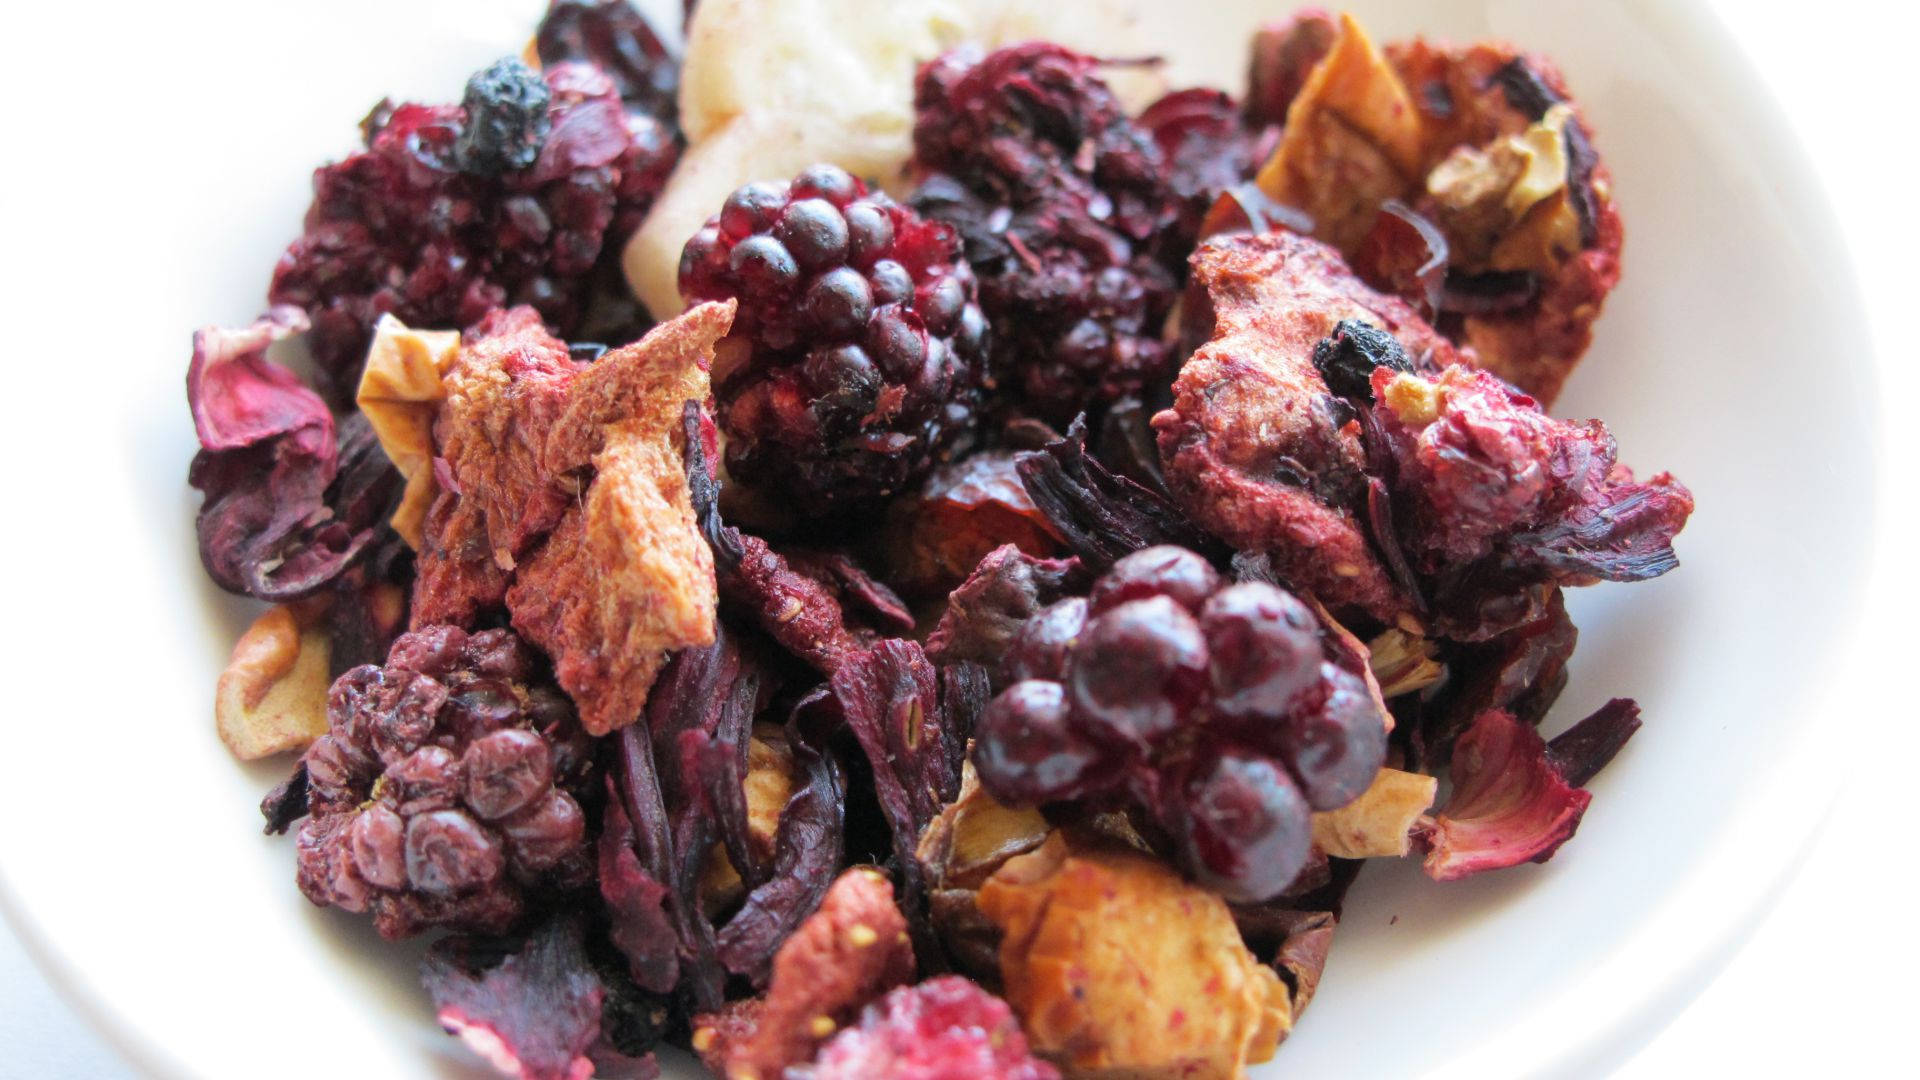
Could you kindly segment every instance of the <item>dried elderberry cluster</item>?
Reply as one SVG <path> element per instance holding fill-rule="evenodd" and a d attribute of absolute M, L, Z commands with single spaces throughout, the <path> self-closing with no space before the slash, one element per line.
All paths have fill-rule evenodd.
<path fill-rule="evenodd" d="M 508 629 L 468 633 L 452 626 L 430 626 L 398 637 L 383 666 L 363 665 L 340 676 L 328 696 L 329 732 L 314 743 L 304 758 L 310 814 L 298 836 L 298 884 L 313 903 L 370 912 L 383 937 L 402 938 L 432 926 L 496 934 L 514 925 L 530 893 L 579 887 L 592 879 L 586 817 L 577 798 L 589 782 L 593 751 L 565 694 L 539 676 L 536 655 Z"/>
<path fill-rule="evenodd" d="M 1095 584 L 1089 597 L 1060 600 L 1026 622 L 1006 660 L 1012 683 L 990 704 L 978 731 L 974 759 L 982 784 L 999 799 L 1025 805 L 1062 800 L 1128 801 L 1145 811 L 1170 835 L 1189 873 L 1231 899 L 1262 900 L 1277 894 L 1293 881 L 1309 855 L 1309 812 L 1338 808 L 1362 792 L 1384 761 L 1385 726 L 1362 678 L 1329 658 L 1316 616 L 1292 594 L 1261 582 L 1226 583 L 1204 558 L 1186 549 L 1159 545 L 1122 558 Z"/>

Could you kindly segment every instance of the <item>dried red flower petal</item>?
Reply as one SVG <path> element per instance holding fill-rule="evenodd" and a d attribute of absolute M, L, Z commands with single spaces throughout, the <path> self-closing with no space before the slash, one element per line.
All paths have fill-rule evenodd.
<path fill-rule="evenodd" d="M 1429 851 L 1422 868 L 1436 880 L 1445 881 L 1528 862 L 1545 862 L 1574 834 L 1592 796 L 1570 784 L 1548 759 L 1547 745 L 1533 729 L 1502 710 L 1484 712 L 1456 742 L 1451 765 L 1454 788 L 1446 806 L 1422 825 Z"/>
<path fill-rule="evenodd" d="M 474 963 L 485 944 L 452 937 L 436 944 L 423 962 L 422 980 L 434 1001 L 439 1022 L 502 1074 L 521 1080 L 588 1080 L 595 1072 L 587 1053 L 600 1035 L 605 988 L 587 959 L 579 920 L 557 916 L 536 930 L 517 948 L 491 967 Z"/>

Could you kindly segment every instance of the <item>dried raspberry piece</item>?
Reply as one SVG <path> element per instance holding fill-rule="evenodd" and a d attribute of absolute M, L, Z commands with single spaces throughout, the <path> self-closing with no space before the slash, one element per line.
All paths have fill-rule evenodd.
<path fill-rule="evenodd" d="M 916 82 L 915 164 L 924 180 L 910 201 L 921 213 L 954 226 L 965 239 L 967 256 L 981 280 L 981 305 L 992 321 L 994 372 L 1040 417 L 1063 424 L 1078 412 L 1137 392 L 1162 375 L 1168 358 L 1159 331 L 1174 298 L 1175 276 L 1153 256 L 1157 236 L 1177 213 L 1163 153 L 1149 134 L 1129 121 L 1114 94 L 1095 73 L 1100 61 L 1049 43 L 1032 41 L 981 57 L 952 52 L 922 67 Z"/>
<path fill-rule="evenodd" d="M 974 279 L 951 228 L 925 221 L 835 166 L 818 165 L 786 185 L 752 184 L 735 191 L 683 250 L 679 274 L 681 293 L 690 301 L 738 298 L 738 361 L 715 373 L 719 425 L 728 436 L 727 465 L 732 476 L 782 495 L 803 512 L 817 514 L 903 491 L 967 436 L 972 424 L 986 344 L 986 321 L 976 303 Z"/>
<path fill-rule="evenodd" d="M 382 936 L 399 939 L 430 927 L 500 933 L 518 919 L 530 894 L 575 888 L 590 880 L 592 867 L 585 817 L 578 798 L 592 780 L 592 749 L 567 698 L 540 671 L 538 656 L 508 629 L 468 634 L 454 627 L 434 625 L 397 638 L 383 667 L 364 665 L 342 675 L 329 692 L 329 730 L 304 755 L 310 816 L 298 835 L 299 887 L 315 904 L 371 913 Z"/>
<path fill-rule="evenodd" d="M 588 64 L 561 63 L 537 75 L 515 60 L 502 60 L 473 76 L 463 105 L 384 105 L 368 117 L 366 149 L 317 170 L 303 235 L 289 246 L 275 268 L 269 294 L 273 302 L 301 306 L 314 323 L 310 344 L 327 388 L 338 398 L 350 397 L 376 320 L 386 312 L 420 328 L 467 328 L 497 307 L 530 303 L 562 337 L 580 330 L 601 277 L 617 273 L 617 254 L 626 236 L 657 194 L 679 150 L 670 130 L 652 117 L 625 112 L 612 80 Z"/>
<path fill-rule="evenodd" d="M 988 1076 L 1004 1080 L 1058 1080 L 1057 1068 L 1032 1056 L 1020 1027 L 1007 1004 L 961 976 L 945 976 L 894 990 L 864 1010 L 858 1025 L 839 1034 L 824 1046 L 811 1065 L 790 1071 L 789 1076 L 811 1080 L 972 1080 Z"/>
<path fill-rule="evenodd" d="M 1096 582 L 1085 606 L 1056 605 L 1037 614 L 1016 642 L 1011 666 L 1028 677 L 1007 687 L 988 707 L 976 733 L 973 761 L 985 790 L 1013 806 L 1082 799 L 1131 801 L 1158 819 L 1192 877 L 1232 899 L 1259 902 L 1283 892 L 1308 863 L 1311 812 L 1342 807 L 1364 791 L 1385 760 L 1386 722 L 1363 677 L 1341 664 L 1316 614 L 1289 593 L 1260 581 L 1225 584 L 1201 555 L 1164 545 L 1128 555 Z"/>

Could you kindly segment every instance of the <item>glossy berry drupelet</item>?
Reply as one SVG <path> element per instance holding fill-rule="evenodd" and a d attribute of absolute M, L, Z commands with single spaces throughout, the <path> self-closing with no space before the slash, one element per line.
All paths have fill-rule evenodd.
<path fill-rule="evenodd" d="M 1277 895 L 1293 881 L 1309 856 L 1311 811 L 1337 809 L 1363 792 L 1384 762 L 1385 723 L 1363 676 L 1330 659 L 1319 618 L 1295 596 L 1263 582 L 1226 583 L 1204 558 L 1180 547 L 1147 548 L 1121 559 L 1093 585 L 1089 599 L 1060 601 L 1033 615 L 1014 638 L 1005 667 L 1013 682 L 991 702 L 978 727 L 973 759 L 982 784 L 998 799 L 1020 805 L 1069 800 L 1134 804 L 1160 825 L 1190 875 L 1232 900 L 1257 901 Z"/>
<path fill-rule="evenodd" d="M 574 888 L 591 876 L 586 820 L 579 798 L 588 790 L 593 751 L 565 695 L 540 676 L 537 656 L 508 629 L 468 634 L 449 626 L 430 626 L 398 637 L 383 666 L 365 665 L 344 673 L 329 691 L 329 730 L 305 754 L 311 815 L 298 836 L 298 883 L 313 903 L 370 912 L 380 933 L 394 939 L 431 927 L 497 934 L 517 920 L 529 894 Z"/>
<path fill-rule="evenodd" d="M 739 302 L 733 333 L 715 365 L 718 422 L 727 436 L 727 464 L 731 475 L 814 514 L 872 501 L 908 488 L 973 428 L 987 343 L 987 324 L 976 302 L 976 285 L 951 228 L 923 220 L 835 166 L 810 167 L 787 185 L 756 183 L 737 190 L 683 249 L 679 288 L 689 302 L 734 298 Z"/>

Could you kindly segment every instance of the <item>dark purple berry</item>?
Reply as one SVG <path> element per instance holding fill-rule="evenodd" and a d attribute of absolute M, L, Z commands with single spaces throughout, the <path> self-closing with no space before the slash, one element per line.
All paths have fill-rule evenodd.
<path fill-rule="evenodd" d="M 654 201 L 679 155 L 679 142 L 659 119 L 623 111 L 613 79 L 582 62 L 551 62 L 538 74 L 516 60 L 503 60 L 473 76 L 463 105 L 399 105 L 369 117 L 364 150 L 316 171 L 303 234 L 289 246 L 274 269 L 268 300 L 303 308 L 313 324 L 307 342 L 326 393 L 349 404 L 376 320 L 389 312 L 412 327 L 470 329 L 496 308 L 524 302 L 535 307 L 554 334 L 587 336 L 617 344 L 636 338 L 644 322 L 619 279 L 618 253 Z"/>
<path fill-rule="evenodd" d="M 1069 655 L 1083 630 L 1088 616 L 1088 601 L 1081 597 L 1069 597 L 1046 607 L 1025 622 L 1011 644 L 1006 662 L 1007 677 L 1012 680 L 1033 679 L 1062 680 L 1065 675 Z"/>
<path fill-rule="evenodd" d="M 441 810 L 414 817 L 408 822 L 405 841 L 406 878 L 413 888 L 428 894 L 453 895 L 485 885 L 501 876 L 505 863 L 499 843 L 466 814 L 455 810 Z"/>
<path fill-rule="evenodd" d="M 552 95 L 540 75 L 516 58 L 504 58 L 474 74 L 467 84 L 463 101 L 466 119 L 454 152 L 461 171 L 486 176 L 532 167 L 550 130 L 548 111 Z"/>
<path fill-rule="evenodd" d="M 1028 680 L 1014 683 L 991 702 L 981 721 L 974 761 L 982 785 L 998 799 L 1018 806 L 1078 797 L 1109 777 L 1100 776 L 1105 756 L 1072 726 L 1063 686 L 1053 681 Z"/>
<path fill-rule="evenodd" d="M 1176 805 L 1169 808 L 1170 824 L 1191 872 L 1201 882 L 1231 901 L 1258 902 L 1279 894 L 1299 875 L 1311 848 L 1310 812 L 1306 800 L 1283 768 L 1269 759 L 1228 752 L 1201 764 L 1182 787 Z"/>
<path fill-rule="evenodd" d="M 1292 712 L 1280 731 L 1280 749 L 1314 810 L 1333 810 L 1350 802 L 1367 788 L 1385 760 L 1386 734 L 1382 719 L 1362 679 L 1331 663 L 1321 665 L 1320 682 Z"/>
<path fill-rule="evenodd" d="M 1317 618 L 1295 596 L 1259 581 L 1230 585 L 1209 598 L 1199 615 L 1210 653 L 1214 709 L 1225 715 L 1240 718 L 1276 718 L 1285 714 L 1299 693 L 1318 681 L 1323 655 Z"/>
<path fill-rule="evenodd" d="M 539 658 L 509 629 L 469 633 L 452 626 L 429 626 L 396 638 L 384 667 L 361 666 L 338 678 L 329 695 L 329 730 L 306 753 L 309 818 L 298 835 L 299 885 L 314 902 L 370 912 L 381 935 L 397 939 L 433 927 L 476 933 L 504 933 L 521 914 L 530 896 L 561 894 L 588 882 L 593 868 L 579 796 L 595 787 L 593 742 L 578 725 L 571 702 L 538 671 Z"/>
<path fill-rule="evenodd" d="M 484 820 L 496 820 L 520 810 L 550 788 L 552 777 L 551 756 L 545 741 L 533 732 L 523 729 L 503 729 L 484 736 L 470 744 L 463 756 L 467 805 Z"/>
<path fill-rule="evenodd" d="M 1221 577 L 1205 558 L 1188 549 L 1170 545 L 1161 545 L 1134 552 L 1118 560 L 1096 584 L 1090 596 L 1091 611 L 1096 614 L 1133 600 L 1162 595 L 1167 596 L 1191 612 L 1196 612 L 1221 585 Z"/>
<path fill-rule="evenodd" d="M 1199 626 L 1188 612 L 1169 597 L 1159 596 L 1122 604 L 1089 620 L 1068 664 L 1067 680 L 1075 719 L 1090 731 L 1144 749 L 1169 735 L 1204 692 L 1208 655 Z"/>
<path fill-rule="evenodd" d="M 691 238 L 682 253 L 679 285 L 688 301 L 735 299 L 738 305 L 731 336 L 746 345 L 745 356 L 715 386 L 718 423 L 727 437 L 727 467 L 733 478 L 778 494 L 802 513 L 822 516 L 846 505 L 867 505 L 905 489 L 972 435 L 987 347 L 971 274 L 952 230 L 924 221 L 835 166 L 805 170 L 788 185 L 753 184 L 732 193 L 718 215 Z"/>

